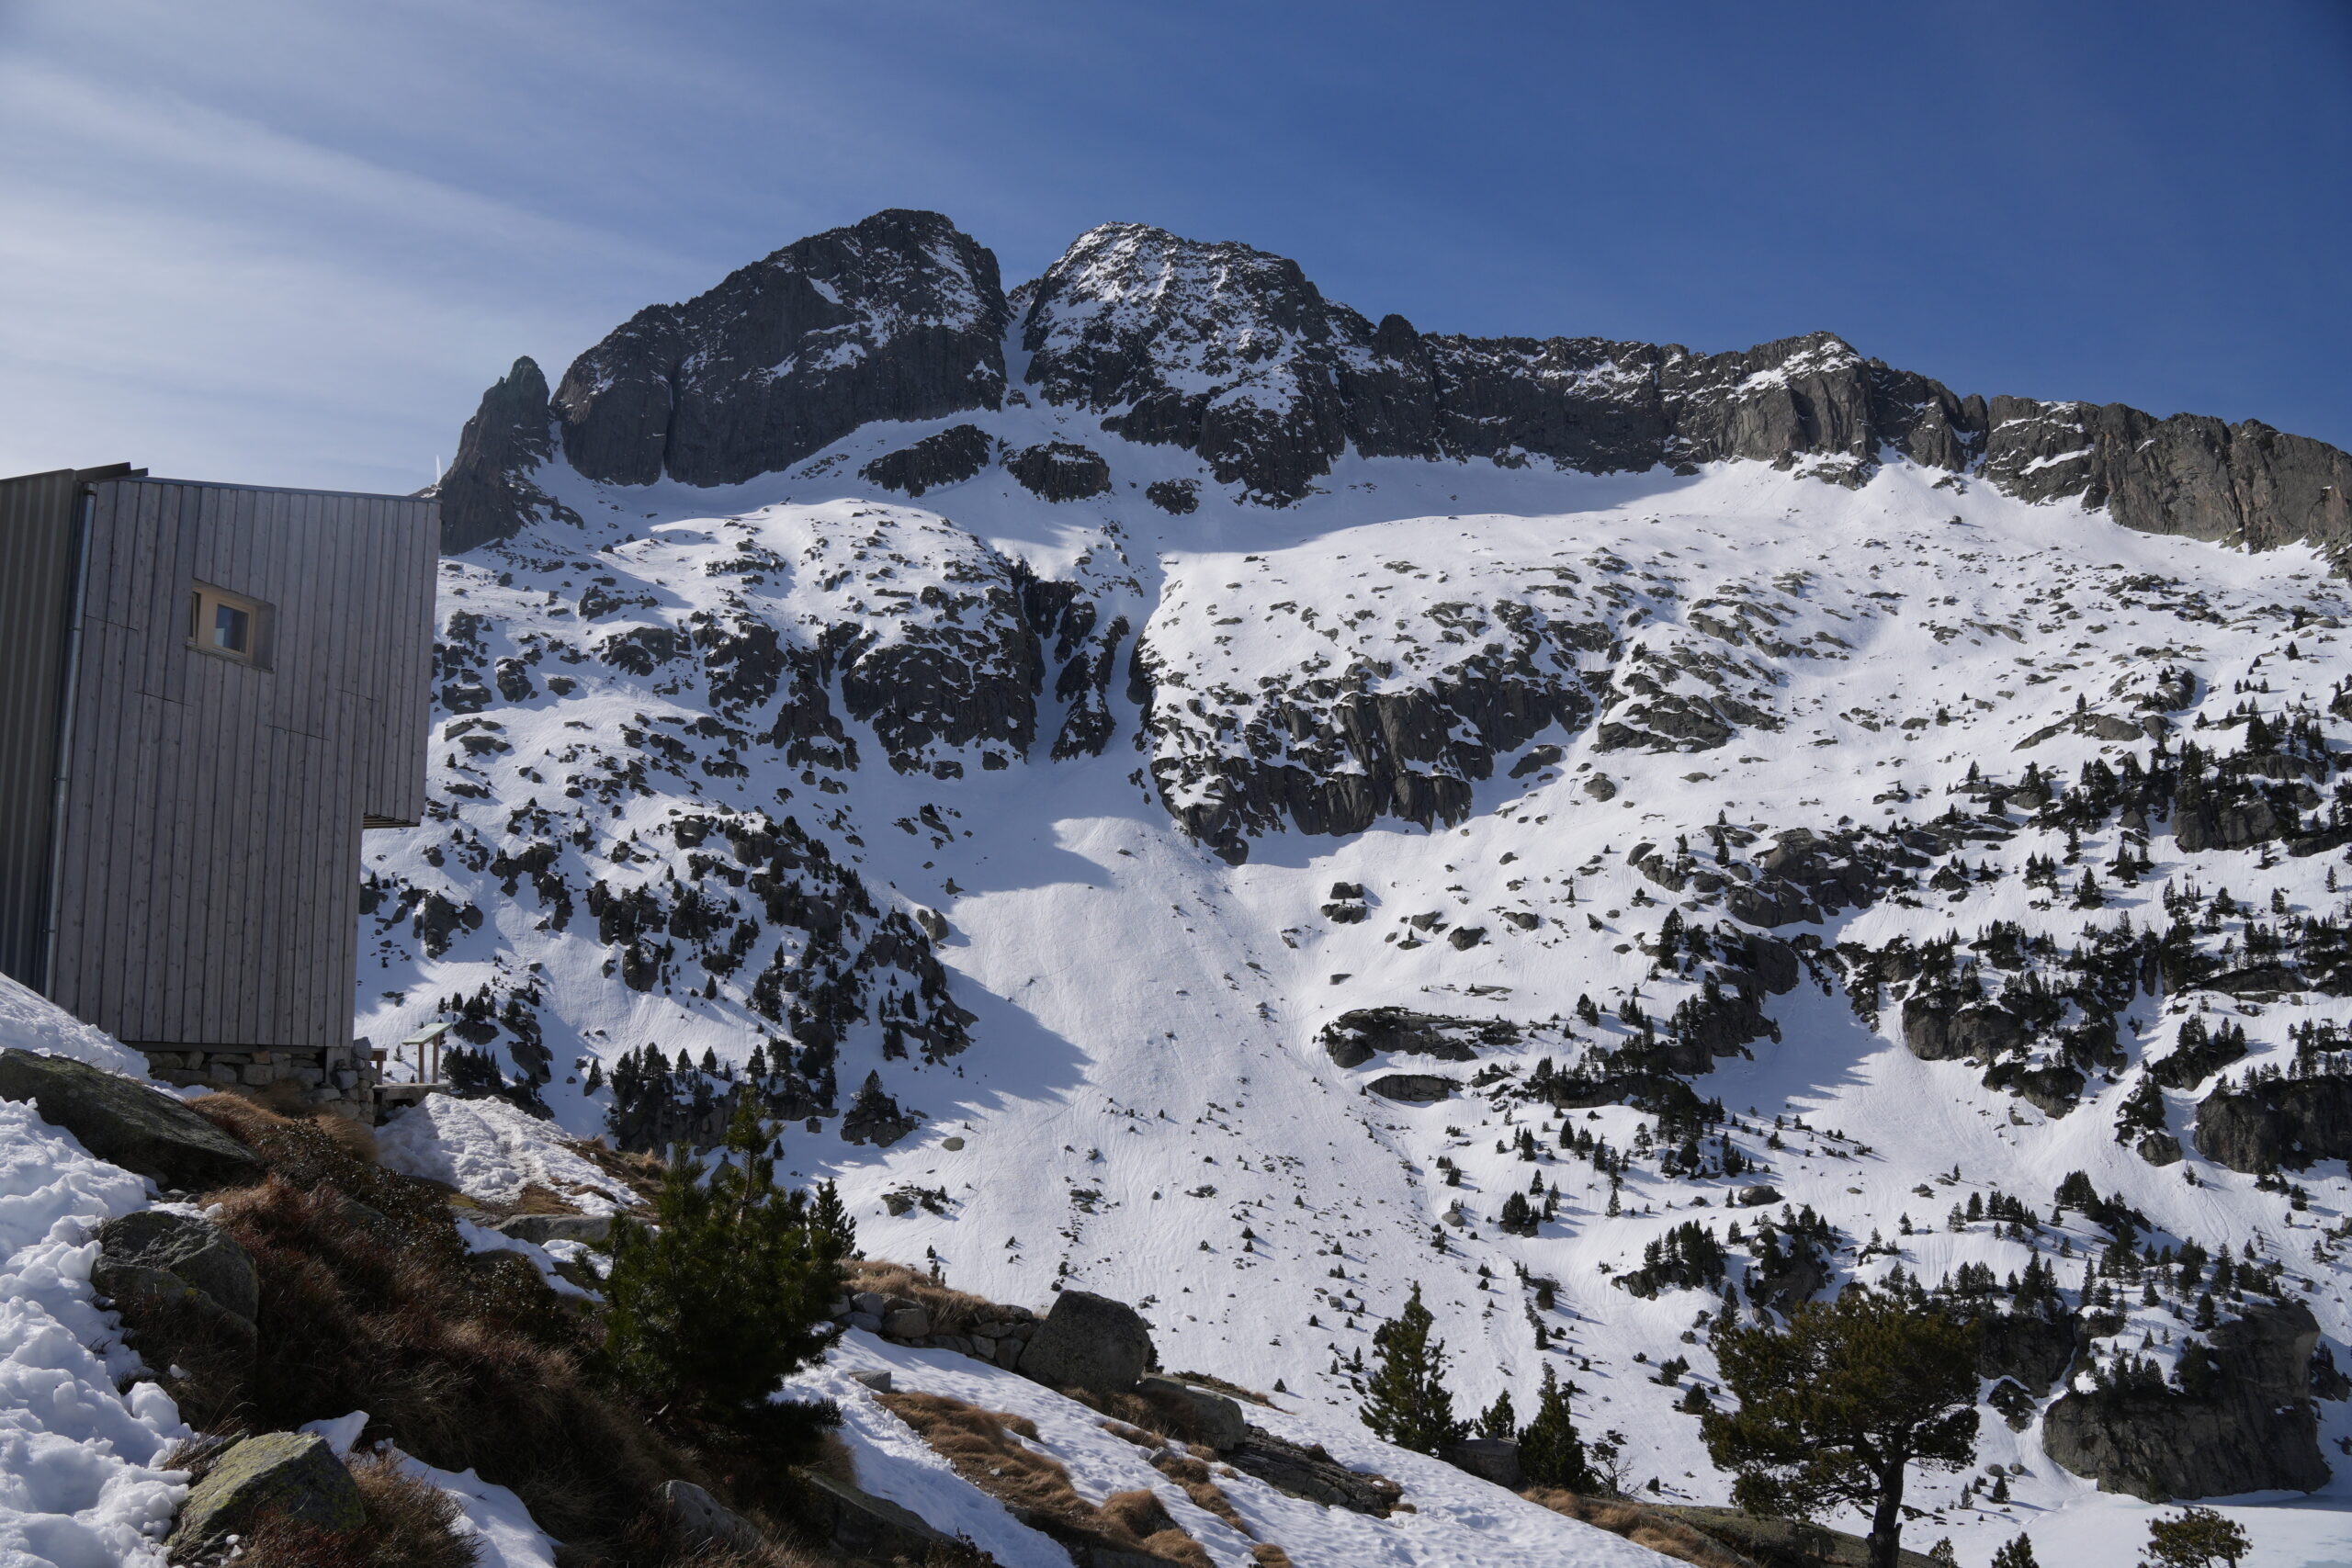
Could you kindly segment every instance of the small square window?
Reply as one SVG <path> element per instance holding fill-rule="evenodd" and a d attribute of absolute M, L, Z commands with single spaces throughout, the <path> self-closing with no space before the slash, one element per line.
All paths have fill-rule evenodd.
<path fill-rule="evenodd" d="M 266 667 L 266 644 L 271 608 L 264 603 L 198 581 L 191 590 L 188 644 L 197 650 L 258 667 Z"/>

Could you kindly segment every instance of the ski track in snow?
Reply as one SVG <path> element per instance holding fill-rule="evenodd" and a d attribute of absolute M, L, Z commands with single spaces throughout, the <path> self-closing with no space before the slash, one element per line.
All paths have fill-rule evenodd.
<path fill-rule="evenodd" d="M 556 469 L 539 476 L 584 517 L 445 565 L 442 610 L 485 616 L 497 650 L 583 643 L 627 624 L 681 626 L 730 591 L 719 563 L 755 547 L 775 558 L 762 613 L 782 626 L 865 614 L 874 581 L 812 583 L 795 558 L 846 565 L 855 530 L 954 542 L 954 559 L 1023 558 L 1046 579 L 1082 570 L 1104 617 L 1125 614 L 1192 693 L 1294 675 L 1314 655 L 1388 662 L 1398 688 L 1427 680 L 1451 655 L 1430 610 L 1527 600 L 1531 581 L 1568 582 L 1560 615 L 1609 620 L 1629 649 L 1692 646 L 1757 671 L 1753 698 L 1780 722 L 1701 752 L 1599 751 L 1595 724 L 1544 732 L 1475 785 L 1472 816 L 1434 832 L 1389 818 L 1353 837 L 1261 834 L 1237 867 L 1185 840 L 1151 789 L 1120 661 L 1109 695 L 1118 729 L 1101 757 L 1046 761 L 1059 714 L 1048 677 L 1029 760 L 989 772 L 970 747 L 961 779 L 894 773 L 863 725 L 846 793 L 826 793 L 754 746 L 743 778 L 668 771 L 613 812 L 568 801 L 560 753 L 655 715 L 690 722 L 709 708 L 694 662 L 638 679 L 587 660 L 546 662 L 580 690 L 490 706 L 512 751 L 481 761 L 435 743 L 436 785 L 481 845 L 516 846 L 507 818 L 526 799 L 603 846 L 635 837 L 640 864 L 590 863 L 618 888 L 679 863 L 652 833 L 684 803 L 796 813 L 876 895 L 944 912 L 956 999 L 978 1014 L 970 1050 L 942 1066 L 883 1059 L 873 1030 L 842 1047 L 842 1097 L 871 1071 L 924 1125 L 883 1151 L 787 1128 L 785 1162 L 801 1180 L 838 1176 L 872 1255 L 941 1261 L 955 1285 L 1042 1308 L 1058 1279 L 1139 1304 L 1169 1365 L 1291 1390 L 1340 1431 L 1355 1399 L 1335 1368 L 1422 1282 L 1467 1408 L 1508 1388 L 1526 1410 L 1541 1365 L 1516 1268 L 1560 1282 L 1555 1329 L 1584 1433 L 1624 1432 L 1634 1479 L 1692 1502 L 1728 1494 L 1655 1361 L 1679 1352 L 1709 1382 L 1713 1359 L 1679 1337 L 1713 1295 L 1671 1290 L 1645 1302 L 1609 1284 L 1672 1224 L 1720 1213 L 1728 1186 L 1628 1173 L 1619 1218 L 1589 1165 L 1549 1154 L 1537 1169 L 1563 1190 L 1559 1220 L 1528 1239 L 1493 1230 L 1495 1209 L 1531 1172 L 1497 1144 L 1527 1124 L 1555 1144 L 1560 1114 L 1466 1096 L 1419 1108 L 1373 1098 L 1315 1042 L 1332 1016 L 1377 1004 L 1536 1021 L 1636 988 L 1658 1015 L 1690 987 L 1651 978 L 1645 936 L 1672 899 L 1640 908 L 1627 852 L 1727 820 L 1764 829 L 1895 824 L 1941 814 L 1973 759 L 2011 777 L 2029 761 L 2069 777 L 2103 745 L 2070 731 L 2017 749 L 2076 707 L 2116 713 L 2164 662 L 2196 672 L 2202 711 L 2219 717 L 2259 656 L 2267 714 L 2352 671 L 2352 644 L 2270 607 L 2346 615 L 2343 586 L 2305 549 L 2257 555 L 2122 529 L 2071 502 L 2031 506 L 1895 462 L 1853 491 L 1749 463 L 1613 477 L 1349 457 L 1305 502 L 1281 512 L 1235 505 L 1186 452 L 1128 444 L 1051 409 L 865 429 L 794 470 L 729 490 L 600 489 Z M 2023 1246 L 1940 1224 L 1951 1202 L 1995 1186 L 2040 1205 L 2072 1169 L 2144 1211 L 2162 1233 L 2284 1258 L 2343 1361 L 2352 1333 L 2343 1273 L 2312 1250 L 2352 1204 L 2340 1161 L 2303 1171 L 2308 1214 L 2191 1153 L 2196 1187 L 2114 1141 L 2114 1111 L 2179 1020 L 2148 1001 L 2131 1068 L 2058 1119 L 1981 1087 L 1966 1064 L 1921 1062 L 1807 981 L 1766 1007 L 1784 1033 L 1693 1082 L 1739 1117 L 1799 1116 L 1849 1141 L 1793 1135 L 1768 1179 L 1857 1242 L 1877 1229 L 1929 1280 L 1968 1261 L 2019 1269 Z M 369 871 L 483 906 L 486 922 L 426 960 L 401 925 L 364 922 L 360 1032 L 396 1039 L 435 1017 L 442 997 L 537 980 L 560 1122 L 582 1135 L 602 1127 L 577 1066 L 647 1043 L 740 1065 L 772 1029 L 742 1005 L 764 947 L 712 999 L 623 988 L 588 917 L 550 932 L 530 891 L 425 855 L 447 829 L 368 839 Z M 2096 1492 L 1987 1412 L 1974 1473 L 1914 1475 L 1912 1547 L 1949 1534 L 1971 1564 L 2026 1528 L 2053 1562 L 2130 1562 L 2147 1506 Z M 854 478 L 869 457 L 962 422 L 1016 445 L 1068 437 L 1106 454 L 1119 489 L 1097 501 L 1048 506 L 995 470 L 910 502 Z M 1886 901 L 1810 928 L 1828 942 L 1973 931 L 1996 917 L 2073 942 L 2085 916 L 2033 905 L 2015 874 L 1923 910 Z M 2322 1562 L 2352 1502 L 2352 1410 L 2324 1404 L 2322 1444 L 2338 1477 L 2313 1498 L 2228 1504 L 2258 1541 L 2253 1563 Z M 2267 889 L 2326 912 L 2329 854 L 2253 874 L 2253 852 L 2184 855 L 2159 831 L 2153 872 L 2097 917 L 2155 920 L 2166 879 Z M 2346 1011 L 2318 997 L 2263 1008 L 2252 1064 L 2283 1062 L 2289 1024 Z M 1489 928 L 1483 945 L 1397 947 L 1404 916 L 1434 909 Z M 1956 1506 L 1960 1483 L 1992 1461 L 2019 1467 L 2007 1508 Z M 1202 481 L 1202 510 L 1172 520 L 1143 503 L 1139 487 L 1160 477 Z M 2064 845 L 2032 828 L 1967 855 L 2007 872 Z M 1777 657 L 1708 634 L 1746 604 L 1767 609 Z M 586 628 L 570 607 L 595 576 L 644 603 Z M 899 603 L 957 582 L 913 557 L 883 574 Z M 1316 913 L 1334 881 L 1363 884 L 1372 918 L 1337 926 Z M 884 1214 L 881 1194 L 902 1184 L 945 1190 L 946 1213 Z M 1623 1106 L 1568 1113 L 1623 1150 L 1644 1118 Z M 1482 1222 L 1440 1255 L 1430 1236 L 1456 1199 Z M 1548 743 L 1560 760 L 1512 780 L 1512 758 Z M 2113 829 L 2083 840 L 2083 865 L 2106 868 Z M 935 803 L 947 835 L 895 828 Z M 1481 1053 L 1523 1072 L 1545 1045 Z M 2192 1096 L 2172 1094 L 2168 1124 L 2186 1135 Z M 1507 908 L 1542 917 L 1532 932 L 1486 916 Z"/>

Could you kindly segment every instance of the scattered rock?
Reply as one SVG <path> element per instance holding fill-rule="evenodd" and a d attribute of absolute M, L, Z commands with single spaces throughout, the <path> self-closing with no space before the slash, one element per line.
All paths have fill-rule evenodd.
<path fill-rule="evenodd" d="M 932 1330 L 928 1311 L 920 1305 L 907 1304 L 895 1307 L 881 1317 L 881 1331 L 887 1337 L 908 1341 L 922 1340 L 930 1337 Z"/>
<path fill-rule="evenodd" d="M 1075 1387 L 1107 1393 L 1132 1390 L 1155 1359 L 1148 1326 L 1130 1305 L 1087 1292 L 1066 1289 L 1060 1293 L 1021 1359 L 1023 1374 L 1051 1387 Z"/>
<path fill-rule="evenodd" d="M 1755 1184 L 1740 1188 L 1736 1200 L 1739 1206 L 1747 1207 L 1766 1206 L 1781 1202 L 1783 1199 L 1780 1190 L 1769 1184 Z"/>
<path fill-rule="evenodd" d="M 44 1120 L 71 1133 L 95 1156 L 156 1180 L 163 1188 L 195 1191 L 259 1181 L 264 1169 L 253 1153 L 178 1100 L 124 1077 L 73 1059 L 10 1048 L 0 1051 L 0 1099 L 32 1101 Z"/>
<path fill-rule="evenodd" d="M 313 1433 L 276 1432 L 245 1438 L 224 1451 L 189 1494 L 166 1548 L 171 1558 L 177 1562 L 223 1544 L 229 1535 L 246 1533 L 264 1517 L 281 1517 L 330 1532 L 355 1530 L 365 1525 L 365 1504 L 356 1483 L 326 1440 Z"/>

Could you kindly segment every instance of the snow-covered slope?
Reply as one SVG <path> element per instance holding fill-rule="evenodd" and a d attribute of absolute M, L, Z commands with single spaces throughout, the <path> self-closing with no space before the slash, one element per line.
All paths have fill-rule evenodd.
<path fill-rule="evenodd" d="M 876 1254 L 940 1263 L 951 1283 L 1038 1306 L 1065 1280 L 1140 1304 L 1170 1364 L 1273 1386 L 1344 1423 L 1371 1331 L 1419 1280 L 1440 1319 L 1464 1404 L 1531 1395 L 1546 1357 L 1574 1383 L 1587 1434 L 1623 1433 L 1625 1481 L 1669 1498 L 1723 1499 L 1686 1404 L 1713 1397 L 1708 1324 L 1789 1302 L 1845 1277 L 1992 1285 L 2046 1262 L 2089 1344 L 2070 1378 L 2143 1354 L 2177 1371 L 2204 1291 L 2133 1260 L 2089 1279 L 2123 1214 L 2142 1245 L 2277 1266 L 2217 1320 L 2304 1299 L 2337 1366 L 2352 1343 L 2346 1164 L 2293 1141 L 2342 1137 L 2344 846 L 2334 758 L 2352 743 L 2344 582 L 2307 544 L 2255 552 L 2139 528 L 2025 480 L 2067 454 L 2009 463 L 1996 485 L 1968 446 L 1768 464 L 1726 458 L 1589 474 L 1536 455 L 1365 457 L 1352 437 L 1280 508 L 1210 436 L 1143 419 L 1164 391 L 1312 424 L 1258 367 L 1225 388 L 1223 360 L 1350 348 L 1352 313 L 1191 333 L 1140 378 L 1119 334 L 1151 332 L 1148 301 L 1102 302 L 1158 253 L 1114 233 L 1045 288 L 1069 314 L 1061 334 L 1007 329 L 1003 403 L 872 424 L 735 487 L 599 483 L 549 457 L 517 482 L 544 502 L 515 536 L 447 561 L 435 821 L 370 840 L 360 1032 L 384 1041 L 447 1013 L 568 1128 L 647 1144 L 715 1133 L 728 1096 L 754 1082 L 801 1177 L 838 1176 Z M 1915 1546 L 1948 1533 L 1973 1563 L 2023 1528 L 2087 1562 L 2129 1561 L 2143 1505 L 2053 1461 L 2044 1389 L 2030 1371 L 2017 1426 L 1988 1404 L 1976 1472 L 1917 1482 Z M 2352 1416 L 2338 1395 L 2286 1448 L 2335 1467 L 2318 1494 L 2236 1507 L 2276 1562 L 2340 1530 Z M 1753 398 L 1852 370 L 1795 357 Z M 2098 1203 L 2052 1210 L 2076 1170 Z"/>

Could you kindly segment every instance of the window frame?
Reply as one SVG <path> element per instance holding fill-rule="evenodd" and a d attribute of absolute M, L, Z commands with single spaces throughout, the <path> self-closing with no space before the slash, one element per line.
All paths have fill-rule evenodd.
<path fill-rule="evenodd" d="M 189 592 L 190 618 L 185 646 L 203 655 L 258 670 L 270 669 L 274 625 L 274 606 L 268 603 L 200 580 L 194 580 Z M 242 650 L 221 647 L 205 634 L 221 607 L 242 612 L 248 619 L 247 647 Z"/>

